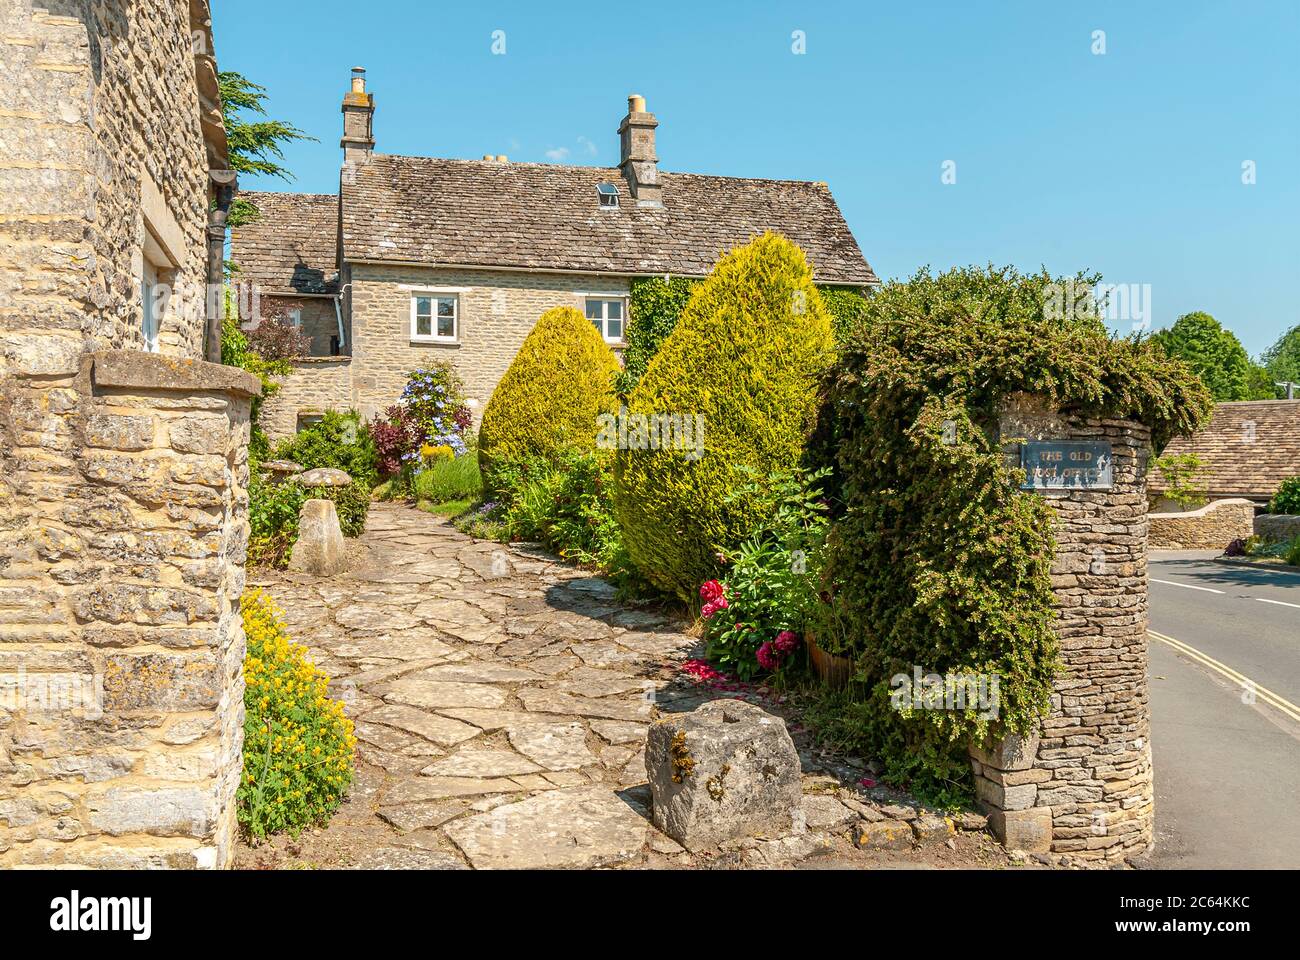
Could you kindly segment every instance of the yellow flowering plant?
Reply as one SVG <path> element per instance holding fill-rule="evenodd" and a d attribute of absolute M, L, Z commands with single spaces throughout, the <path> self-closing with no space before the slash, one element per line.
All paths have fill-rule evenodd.
<path fill-rule="evenodd" d="M 257 839 L 285 830 L 296 836 L 305 826 L 324 824 L 337 809 L 352 780 L 355 739 L 352 721 L 345 716 L 342 703 L 327 696 L 328 677 L 312 663 L 304 646 L 292 642 L 281 619 L 282 613 L 268 596 L 255 589 L 242 598 L 242 618 L 248 646 L 245 661 L 245 720 L 244 765 L 237 797 L 238 820 L 250 838 Z"/>

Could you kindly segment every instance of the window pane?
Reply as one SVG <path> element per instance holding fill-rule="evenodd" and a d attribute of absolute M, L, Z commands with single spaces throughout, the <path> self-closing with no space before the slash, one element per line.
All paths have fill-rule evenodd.
<path fill-rule="evenodd" d="M 425 297 L 416 297 L 416 312 L 417 316 L 427 316 L 431 315 L 432 309 L 431 302 L 431 298 Z"/>
<path fill-rule="evenodd" d="M 607 335 L 608 339 L 614 340 L 622 338 L 622 323 L 621 319 L 617 319 L 611 318 L 608 322 L 608 331 Z"/>
<path fill-rule="evenodd" d="M 432 322 L 430 316 L 425 316 L 417 316 L 416 321 L 416 335 L 421 336 L 431 336 Z"/>
<path fill-rule="evenodd" d="M 608 306 L 608 317 L 612 320 L 621 320 L 622 316 L 622 308 L 623 304 L 621 300 L 612 300 L 607 302 Z"/>
<path fill-rule="evenodd" d="M 455 298 L 444 297 L 437 300 L 439 318 L 453 318 L 455 315 Z"/>
<path fill-rule="evenodd" d="M 450 317 L 439 316 L 437 329 L 439 337 L 454 337 L 455 333 L 455 323 L 454 318 Z"/>
<path fill-rule="evenodd" d="M 588 319 L 599 320 L 602 316 L 602 302 L 598 300 L 588 299 L 586 302 L 586 315 Z"/>

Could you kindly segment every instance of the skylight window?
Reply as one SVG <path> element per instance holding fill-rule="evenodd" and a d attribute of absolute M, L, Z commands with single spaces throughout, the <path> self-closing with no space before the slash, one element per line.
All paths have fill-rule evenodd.
<path fill-rule="evenodd" d="M 613 184 L 608 182 L 599 182 L 596 188 L 598 193 L 600 206 L 604 208 L 615 208 L 619 206 L 619 195 L 617 187 Z"/>

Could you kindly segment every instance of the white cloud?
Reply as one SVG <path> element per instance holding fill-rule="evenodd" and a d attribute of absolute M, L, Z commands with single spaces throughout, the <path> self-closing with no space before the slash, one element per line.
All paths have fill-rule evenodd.
<path fill-rule="evenodd" d="M 578 136 L 577 142 L 589 155 L 594 156 L 598 153 L 598 149 L 594 143 L 588 138 L 584 136 Z"/>
<path fill-rule="evenodd" d="M 570 154 L 570 150 L 566 147 L 559 147 L 546 150 L 544 155 L 550 160 L 554 162 L 560 162 L 568 158 Z"/>

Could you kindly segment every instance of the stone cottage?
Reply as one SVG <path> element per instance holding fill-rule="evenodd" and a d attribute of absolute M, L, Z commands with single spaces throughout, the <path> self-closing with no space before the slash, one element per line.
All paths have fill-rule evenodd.
<path fill-rule="evenodd" d="M 263 410 L 260 422 L 272 437 L 286 436 L 324 409 L 357 409 L 367 418 L 397 400 L 409 371 L 442 359 L 455 363 L 477 416 L 538 317 L 552 306 L 572 306 L 584 312 L 618 351 L 627 325 L 629 284 L 637 276 L 704 277 L 721 253 L 767 230 L 779 231 L 806 250 L 819 284 L 861 287 L 878 284 L 825 183 L 709 176 L 660 171 L 655 142 L 657 119 L 634 94 L 619 128 L 621 162 L 616 168 L 509 162 L 505 155 L 465 161 L 375 153 L 375 97 L 366 90 L 365 71 L 357 67 L 342 105 L 344 158 L 338 195 L 244 192 L 262 213 L 258 221 L 233 231 L 233 257 L 260 317 L 285 316 L 311 338 L 311 353 Z"/>
<path fill-rule="evenodd" d="M 241 767 L 244 638 L 238 610 L 247 532 L 248 407 L 261 385 L 245 372 L 204 361 L 218 357 L 224 215 L 234 189 L 221 115 L 208 5 L 204 0 L 44 0 L 3 0 L 0 17 L 0 866 L 215 867 L 230 862 L 235 825 L 234 796 Z"/>

